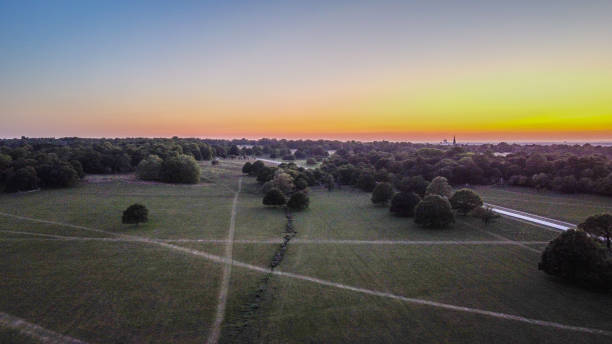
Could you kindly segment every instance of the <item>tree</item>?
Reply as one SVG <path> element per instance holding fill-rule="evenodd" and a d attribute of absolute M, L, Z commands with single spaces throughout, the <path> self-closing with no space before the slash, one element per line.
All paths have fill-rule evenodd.
<path fill-rule="evenodd" d="M 406 177 L 402 179 L 398 188 L 402 191 L 407 192 L 413 192 L 422 197 L 425 195 L 428 184 L 427 180 L 426 180 L 420 175 L 416 175 L 418 176 Z"/>
<path fill-rule="evenodd" d="M 42 164 L 37 167 L 37 175 L 39 178 L 42 185 L 46 187 L 67 187 L 74 186 L 78 182 L 79 178 L 77 173 L 74 169 L 71 164 L 65 161 L 54 161 L 54 162 Z"/>
<path fill-rule="evenodd" d="M 288 173 L 284 172 L 281 170 L 277 170 L 277 172 L 272 180 L 274 186 L 282 192 L 287 195 L 293 191 L 295 187 L 294 183 L 293 182 L 293 178 Z"/>
<path fill-rule="evenodd" d="M 305 192 L 297 192 L 292 195 L 287 203 L 287 206 L 292 209 L 297 210 L 302 210 L 308 208 L 309 204 L 309 198 Z"/>
<path fill-rule="evenodd" d="M 398 216 L 405 217 L 410 217 L 414 216 L 414 210 L 416 206 L 421 200 L 419 196 L 413 192 L 399 192 L 392 198 L 391 203 L 390 212 L 391 212 Z"/>
<path fill-rule="evenodd" d="M 454 222 L 454 218 L 450 204 L 447 198 L 437 195 L 428 195 L 420 202 L 419 202 L 415 208 L 415 223 L 416 223 L 428 228 L 443 228 Z"/>
<path fill-rule="evenodd" d="M 608 214 L 596 214 L 598 215 L 593 215 L 587 218 L 583 223 L 579 224 L 578 228 L 592 235 L 605 237 L 606 241 L 606 245 L 609 251 L 611 247 L 612 225 L 612 215 Z"/>
<path fill-rule="evenodd" d="M 315 165 L 316 165 L 317 162 L 316 161 L 314 158 L 309 158 L 306 160 L 306 164 L 310 166 Z M 297 156 L 297 153 L 296 154 Z"/>
<path fill-rule="evenodd" d="M 283 193 L 279 190 L 275 188 L 272 189 L 266 193 L 262 201 L 264 205 L 271 206 L 281 206 L 285 204 L 286 203 L 286 199 Z"/>
<path fill-rule="evenodd" d="M 365 172 L 361 174 L 357 180 L 357 187 L 364 191 L 368 192 L 372 192 L 376 186 L 376 181 L 373 175 L 374 174 L 368 173 L 370 172 Z"/>
<path fill-rule="evenodd" d="M 600 248 L 596 242 L 583 231 L 579 230 L 569 230 L 562 233 L 555 239 L 549 243 L 542 255 L 538 268 L 548 274 L 562 278 L 566 280 L 590 287 L 603 288 L 612 288 L 612 263 L 609 259 L 604 249 Z"/>
<path fill-rule="evenodd" d="M 252 163 L 248 162 L 247 162 L 243 165 L 242 170 L 242 172 L 245 174 L 249 174 L 252 168 Z"/>
<path fill-rule="evenodd" d="M 160 172 L 162 167 L 163 161 L 159 156 L 155 155 L 149 155 L 147 158 L 142 160 L 138 165 L 136 169 L 136 174 L 139 179 L 146 180 L 160 180 Z"/>
<path fill-rule="evenodd" d="M 143 205 L 139 204 L 132 204 L 123 212 L 122 223 L 127 224 L 137 224 L 149 221 L 148 220 L 148 212 L 147 208 Z"/>
<path fill-rule="evenodd" d="M 452 188 L 449 184 L 447 178 L 439 176 L 434 178 L 427 188 L 426 191 L 426 195 L 437 195 L 445 197 L 450 199 L 452 192 Z"/>
<path fill-rule="evenodd" d="M 472 212 L 472 216 L 476 217 L 481 219 L 485 225 L 487 225 L 493 220 L 500 217 L 500 215 L 496 213 L 491 209 L 493 208 L 486 206 L 488 207 L 479 207 L 475 208 Z"/>
<path fill-rule="evenodd" d="M 454 193 L 454 195 L 450 198 L 450 202 L 453 209 L 457 209 L 460 214 L 465 215 L 474 209 L 482 206 L 483 202 L 480 196 L 471 189 L 460 189 Z"/>
<path fill-rule="evenodd" d="M 371 200 L 374 204 L 386 204 L 393 196 L 394 192 L 391 184 L 384 182 L 377 184 L 373 191 L 372 195 Z"/>
<path fill-rule="evenodd" d="M 258 176 L 259 171 L 266 166 L 264 164 L 261 160 L 258 160 L 253 163 L 252 164 L 249 173 L 249 175 L 254 176 Z"/>
<path fill-rule="evenodd" d="M 230 147 L 229 154 L 230 155 L 236 156 L 240 155 L 240 150 L 238 146 L 237 145 L 233 145 Z"/>
<path fill-rule="evenodd" d="M 332 174 L 327 174 L 324 178 L 324 183 L 327 189 L 331 192 L 334 188 L 335 184 L 335 180 Z"/>
<path fill-rule="evenodd" d="M 27 166 L 18 169 L 17 171 L 13 172 L 9 170 L 6 183 L 6 191 L 9 192 L 25 191 L 37 189 L 38 185 L 38 179 L 36 170 L 32 166 Z"/>
<path fill-rule="evenodd" d="M 200 182 L 200 175 L 201 171 L 199 166 L 192 156 L 182 154 L 177 157 L 172 157 L 165 160 L 162 164 L 160 172 L 160 179 L 165 182 L 194 184 Z"/>

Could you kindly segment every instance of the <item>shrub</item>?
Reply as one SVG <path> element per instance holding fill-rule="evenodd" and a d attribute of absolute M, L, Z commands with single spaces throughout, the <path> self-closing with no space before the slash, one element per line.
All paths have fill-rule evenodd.
<path fill-rule="evenodd" d="M 142 160 L 137 166 L 136 170 L 136 174 L 139 179 L 146 180 L 160 180 L 160 173 L 163 161 L 159 156 L 155 155 L 149 155 L 147 158 Z"/>
<path fill-rule="evenodd" d="M 471 214 L 475 217 L 481 219 L 484 223 L 486 226 L 487 224 L 495 219 L 500 217 L 500 215 L 494 212 L 491 207 L 478 207 L 473 210 Z"/>
<path fill-rule="evenodd" d="M 399 192 L 392 198 L 391 203 L 390 211 L 398 216 L 405 217 L 410 217 L 414 216 L 414 210 L 417 204 L 421 201 L 420 197 L 413 192 Z"/>
<path fill-rule="evenodd" d="M 309 198 L 306 193 L 302 192 L 297 192 L 292 195 L 287 203 L 287 206 L 292 209 L 297 210 L 302 210 L 308 208 L 309 204 Z"/>
<path fill-rule="evenodd" d="M 272 189 L 266 193 L 262 201 L 264 205 L 269 206 L 281 206 L 285 204 L 286 203 L 286 199 L 283 193 L 279 190 L 275 188 Z"/>
<path fill-rule="evenodd" d="M 546 273 L 584 286 L 598 288 L 612 288 L 612 263 L 606 253 L 606 250 L 602 248 L 590 237 L 584 231 L 568 230 L 549 243 L 542 255 L 538 268 Z"/>
<path fill-rule="evenodd" d="M 137 224 L 149 221 L 148 220 L 148 212 L 147 208 L 143 205 L 139 204 L 133 204 L 126 209 L 123 213 L 122 219 L 122 223 L 127 224 Z"/>
<path fill-rule="evenodd" d="M 252 168 L 252 164 L 251 162 L 246 162 L 243 166 L 242 168 L 242 172 L 245 174 L 249 174 Z"/>
<path fill-rule="evenodd" d="M 444 197 L 437 195 L 428 195 L 420 202 L 419 202 L 415 208 L 415 223 L 416 223 L 428 228 L 442 228 L 454 223 L 454 218 L 449 201 Z"/>
<path fill-rule="evenodd" d="M 450 202 L 453 209 L 457 209 L 459 213 L 465 215 L 474 209 L 482 206 L 483 202 L 480 196 L 471 189 L 460 189 L 454 193 L 454 195 L 450 198 Z"/>
<path fill-rule="evenodd" d="M 393 189 L 391 184 L 383 182 L 384 183 L 378 183 L 374 189 L 372 194 L 371 201 L 375 204 L 386 204 L 393 196 Z"/>
<path fill-rule="evenodd" d="M 309 158 L 306 160 L 306 164 L 309 165 L 316 165 L 316 163 L 317 163 L 315 159 L 311 158 Z"/>
<path fill-rule="evenodd" d="M 426 190 L 426 195 L 437 195 L 445 197 L 450 199 L 452 192 L 452 188 L 449 184 L 447 178 L 439 176 L 432 180 L 432 181 L 428 186 Z"/>
<path fill-rule="evenodd" d="M 160 177 L 163 182 L 195 184 L 199 182 L 201 170 L 194 158 L 191 156 L 182 154 L 176 157 L 171 157 L 165 160 L 162 164 L 160 172 Z"/>

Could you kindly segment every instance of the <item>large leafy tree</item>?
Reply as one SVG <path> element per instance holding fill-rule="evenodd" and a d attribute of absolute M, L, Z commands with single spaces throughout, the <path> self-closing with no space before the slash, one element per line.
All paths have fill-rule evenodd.
<path fill-rule="evenodd" d="M 272 189 L 266 193 L 262 201 L 264 205 L 269 206 L 281 206 L 285 204 L 287 200 L 283 193 L 279 190 L 275 188 Z"/>
<path fill-rule="evenodd" d="M 414 210 L 416 206 L 421 200 L 419 196 L 413 192 L 399 192 L 392 198 L 391 203 L 390 211 L 398 216 L 405 217 L 410 217 L 414 216 Z"/>
<path fill-rule="evenodd" d="M 391 184 L 384 182 L 377 184 L 373 191 L 372 195 L 371 200 L 374 204 L 386 204 L 393 196 L 394 192 Z"/>
<path fill-rule="evenodd" d="M 457 209 L 459 213 L 465 215 L 474 209 L 482 206 L 483 202 L 480 196 L 471 189 L 461 189 L 456 191 L 450 199 L 450 202 L 453 209 Z"/>
<path fill-rule="evenodd" d="M 583 231 L 579 230 L 569 230 L 562 233 L 555 239 L 549 243 L 542 255 L 539 265 L 539 269 L 549 274 L 589 287 L 608 288 L 612 288 L 612 263 L 606 253 L 605 249 L 601 248 L 596 242 Z"/>
<path fill-rule="evenodd" d="M 434 178 L 427 188 L 425 193 L 428 195 L 437 195 L 445 197 L 450 198 L 452 194 L 452 188 L 449 184 L 447 178 L 441 176 L 437 176 L 439 177 Z"/>
<path fill-rule="evenodd" d="M 416 223 L 428 228 L 441 228 L 446 227 L 452 223 L 454 223 L 454 216 L 451 209 L 451 206 L 447 198 L 437 195 L 427 195 L 415 208 L 415 223 Z"/>
<path fill-rule="evenodd" d="M 294 210 L 302 210 L 308 208 L 309 204 L 309 199 L 308 195 L 304 192 L 294 192 L 296 193 L 292 194 L 288 202 L 287 203 L 287 207 Z"/>
<path fill-rule="evenodd" d="M 194 184 L 199 182 L 201 170 L 194 158 L 192 156 L 182 154 L 178 156 L 166 159 L 162 164 L 160 172 L 161 181 L 173 183 L 179 183 Z"/>

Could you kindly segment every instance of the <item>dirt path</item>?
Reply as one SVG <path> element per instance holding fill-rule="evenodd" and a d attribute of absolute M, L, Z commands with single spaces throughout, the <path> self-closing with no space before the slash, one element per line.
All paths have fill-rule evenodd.
<path fill-rule="evenodd" d="M 534 223 L 565 231 L 571 228 L 575 228 L 577 225 L 570 223 L 541 216 L 520 211 L 488 203 L 485 203 L 485 205 L 491 207 L 492 210 L 497 213 L 508 217 L 515 218 L 528 221 Z"/>
<path fill-rule="evenodd" d="M 44 328 L 38 325 L 26 321 L 26 320 L 1 312 L 0 313 L 0 326 L 3 327 L 15 330 L 28 337 L 34 338 L 42 343 L 49 344 L 85 344 L 85 342 L 78 340 L 74 338 L 57 333 Z"/>
<path fill-rule="evenodd" d="M 180 252 L 197 256 L 219 263 L 265 273 L 271 273 L 275 275 L 286 277 L 359 293 L 393 299 L 413 304 L 422 305 L 453 311 L 475 314 L 502 319 L 526 323 L 539 326 L 612 337 L 612 331 L 592 328 L 568 325 L 559 323 L 535 319 L 509 314 L 437 302 L 423 299 L 411 298 L 389 293 L 347 285 L 317 278 L 278 270 L 271 271 L 271 269 L 234 260 L 229 256 L 223 257 L 211 254 L 206 252 L 188 248 L 153 239 L 122 235 L 123 237 L 136 241 L 156 245 Z M 227 276 L 227 283 L 220 293 L 219 300 L 227 300 L 227 287 L 229 283 L 229 279 L 224 270 L 224 283 Z M 22 219 L 75 227 L 86 228 L 62 223 L 23 217 L 17 217 Z M 212 333 L 209 339 L 219 340 L 220 328 L 223 318 L 219 321 L 216 321 L 213 331 L 219 331 L 215 337 Z M 231 223 L 235 223 L 235 209 L 233 206 L 232 217 L 233 221 L 230 221 L 230 232 L 228 236 L 233 236 L 233 227 Z M 217 314 L 223 314 L 225 310 L 225 301 L 219 305 Z M 119 236 L 115 233 L 87 228 L 87 229 Z M 234 204 L 237 204 L 238 193 L 236 193 Z M 0 212 L 0 215 L 15 216 L 10 214 Z"/>
<path fill-rule="evenodd" d="M 235 228 L 235 221 L 237 210 L 238 199 L 242 184 L 242 177 L 240 177 L 238 183 L 238 188 L 233 199 L 231 215 L 227 241 L 225 251 L 225 258 L 229 260 L 231 264 L 225 264 L 223 272 L 221 287 L 219 292 L 216 316 L 208 338 L 207 343 L 212 344 L 216 344 L 220 337 L 222 324 L 224 319 L 230 280 L 232 269 L 232 264 L 233 244 Z"/>

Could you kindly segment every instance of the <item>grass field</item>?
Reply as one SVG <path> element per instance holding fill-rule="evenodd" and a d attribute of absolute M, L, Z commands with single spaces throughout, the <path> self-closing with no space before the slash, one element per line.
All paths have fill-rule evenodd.
<path fill-rule="evenodd" d="M 608 343 L 612 337 L 503 318 L 498 314 L 516 316 L 565 325 L 612 331 L 612 296 L 563 284 L 538 271 L 539 251 L 559 233 L 502 217 L 488 226 L 470 217 L 458 217 L 451 229 L 427 230 L 414 225 L 411 219 L 392 217 L 387 208 L 372 206 L 367 193 L 345 189 L 333 192 L 311 189 L 311 208 L 294 215 L 297 234 L 276 274 L 270 274 L 262 299 L 253 299 L 263 281 L 266 268 L 280 244 L 268 242 L 282 238 L 286 222 L 283 210 L 263 208 L 254 178 L 244 177 L 236 209 L 232 260 L 252 265 L 235 265 L 231 272 L 220 342 L 229 343 L 235 340 L 263 343 L 343 342 L 366 343 L 414 342 L 579 343 Z M 19 317 L 53 331 L 93 343 L 206 342 L 214 323 L 224 267 L 205 253 L 223 257 L 230 219 L 242 161 L 222 161 L 220 165 L 203 164 L 203 183 L 191 186 L 131 182 L 121 178 L 99 183 L 84 183 L 76 188 L 0 196 L 0 212 L 24 217 L 0 216 L 0 311 Z M 120 224 L 121 211 L 133 202 L 141 202 L 150 209 L 151 221 L 138 227 Z M 0 339 L 26 343 L 35 341 L 7 328 L 0 330 Z M 576 198 L 536 194 L 542 202 L 551 197 L 578 208 Z M 431 301 L 464 308 L 457 310 L 410 301 Z M 486 199 L 500 193 L 496 190 L 481 191 Z M 496 316 L 474 313 L 472 309 L 496 312 Z M 539 207 L 519 209 L 538 213 Z M 139 237 L 125 241 L 124 234 Z M 56 236 L 68 236 L 75 240 L 63 240 Z M 57 222 L 35 222 L 31 218 Z M 239 327 L 243 337 L 234 336 Z"/>
<path fill-rule="evenodd" d="M 583 194 L 562 194 L 550 191 L 536 191 L 534 188 L 512 187 L 481 186 L 473 188 L 484 198 L 485 202 L 531 213 L 577 224 L 585 220 L 588 216 L 599 213 L 612 213 L 612 198 L 603 196 Z"/>

